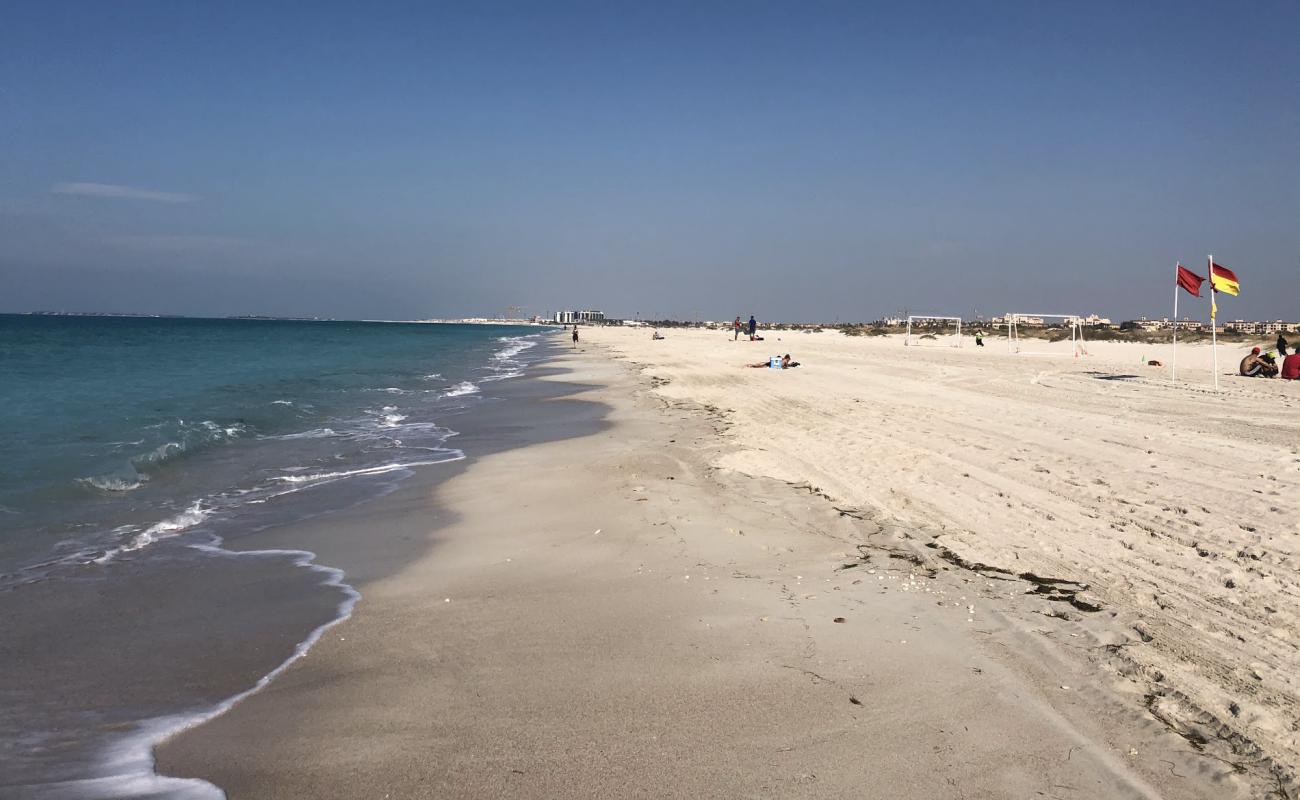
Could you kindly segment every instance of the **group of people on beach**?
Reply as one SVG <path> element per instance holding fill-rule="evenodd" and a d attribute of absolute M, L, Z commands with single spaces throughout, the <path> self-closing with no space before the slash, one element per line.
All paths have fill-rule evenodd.
<path fill-rule="evenodd" d="M 747 327 L 748 336 L 750 341 L 762 341 L 762 337 L 757 336 L 757 321 L 752 313 L 746 326 L 742 326 L 741 317 L 737 316 L 733 323 L 734 336 L 733 341 L 738 339 L 743 327 Z"/>
<path fill-rule="evenodd" d="M 1239 367 L 1239 372 L 1242 376 L 1271 378 L 1280 376 L 1283 380 L 1300 380 L 1300 347 L 1292 348 L 1292 352 L 1288 355 L 1288 343 L 1284 336 L 1279 334 L 1277 342 L 1277 354 L 1261 352 L 1261 348 L 1255 347 L 1242 360 Z"/>
<path fill-rule="evenodd" d="M 750 341 L 764 341 L 763 337 L 757 334 L 757 321 L 752 313 L 747 324 L 743 324 L 740 316 L 735 317 L 733 324 L 733 341 L 738 340 L 742 331 L 746 331 Z M 782 356 L 773 356 L 767 361 L 743 365 L 750 368 L 771 368 L 788 369 L 800 366 L 799 362 L 792 360 L 791 355 L 787 353 Z"/>

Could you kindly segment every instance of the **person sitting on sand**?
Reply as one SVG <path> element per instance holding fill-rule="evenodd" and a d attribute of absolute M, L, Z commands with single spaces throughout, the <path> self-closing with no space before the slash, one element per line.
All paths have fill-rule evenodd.
<path fill-rule="evenodd" d="M 658 330 L 653 330 L 652 340 L 661 340 L 666 338 L 658 332 Z"/>
<path fill-rule="evenodd" d="M 1293 352 L 1284 359 L 1281 369 L 1280 377 L 1287 380 L 1300 380 L 1300 348 L 1293 348 Z"/>
<path fill-rule="evenodd" d="M 1259 347 L 1255 347 L 1240 363 L 1239 371 L 1242 376 L 1251 377 L 1262 377 L 1271 378 L 1276 376 L 1278 372 L 1277 365 L 1264 358 Z"/>

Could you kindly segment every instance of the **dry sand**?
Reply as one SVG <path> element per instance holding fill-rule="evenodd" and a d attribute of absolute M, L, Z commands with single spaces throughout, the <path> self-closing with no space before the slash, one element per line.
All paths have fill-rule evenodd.
<path fill-rule="evenodd" d="M 1262 678 L 1241 699 L 1240 729 L 1255 734 L 1260 707 L 1279 719 L 1295 688 L 1283 671 L 1295 656 L 1255 600 L 1213 605 L 1209 573 L 1238 563 L 1206 521 L 1201 536 L 1218 558 L 1195 556 L 1175 586 L 1160 589 L 1172 612 L 1148 604 L 1088 615 L 1069 604 L 1071 585 L 1040 596 L 1041 584 L 960 567 L 919 546 L 943 525 L 942 544 L 991 561 L 1000 554 L 1045 575 L 1078 574 L 1107 609 L 1138 580 L 1158 580 L 1150 558 L 1163 540 L 1133 529 L 1171 527 L 1156 527 L 1165 504 L 1150 505 L 1145 449 L 1163 453 L 1165 433 L 1144 430 L 1144 405 L 1128 394 L 1155 388 L 1092 380 L 1076 369 L 978 361 L 970 353 L 923 355 L 944 370 L 943 383 L 925 382 L 902 354 L 884 345 L 803 335 L 796 350 L 809 367 L 787 373 L 738 368 L 760 348 L 704 334 L 672 332 L 652 349 L 648 334 L 610 329 L 564 360 L 584 410 L 610 423 L 598 434 L 497 452 L 425 494 L 406 491 L 345 514 L 270 536 L 266 545 L 312 546 L 326 562 L 347 568 L 364 596 L 353 614 L 267 688 L 217 719 L 159 748 L 160 772 L 211 779 L 234 797 L 921 797 L 1192 798 L 1257 797 L 1277 783 L 1267 764 L 1238 767 L 1212 746 L 1203 752 L 1145 711 L 1140 686 L 1109 667 L 1124 659 L 1170 665 L 1166 682 L 1216 674 L 1208 667 L 1229 654 L 1210 632 L 1210 607 L 1240 616 L 1240 631 L 1272 643 L 1256 646 Z M 1105 450 L 1085 443 L 1115 425 L 1142 442 L 1119 449 L 1128 471 L 1082 478 Z M 1247 547 L 1261 559 L 1234 568 L 1242 581 L 1261 583 L 1285 556 L 1260 528 Z M 357 534 L 373 548 L 417 549 L 395 575 L 370 569 Z M 1278 614 L 1294 621 L 1292 584 L 1272 579 Z M 1275 471 L 1294 476 L 1294 453 L 1274 447 Z M 1076 570 L 1069 561 L 1086 526 L 1090 556 Z M 607 356 L 625 352 L 668 385 Z M 1075 431 L 1047 431 L 1046 419 L 1078 421 Z M 1094 499 L 1128 488 L 1127 505 Z M 1106 554 L 1131 540 L 1130 560 Z M 1162 563 L 1183 558 L 1171 541 Z M 992 531 L 999 545 L 974 550 Z M 1138 624 L 1156 638 L 1138 645 Z"/>
<path fill-rule="evenodd" d="M 660 342 L 643 329 L 597 329 L 586 337 L 639 364 L 663 395 L 717 408 L 734 448 L 715 459 L 716 467 L 814 485 L 838 503 L 870 509 L 918 530 L 917 543 L 956 562 L 1083 583 L 1082 604 L 1100 606 L 1101 614 L 1070 608 L 1068 614 L 1092 627 L 1123 635 L 1110 665 L 1129 674 L 1156 714 L 1193 738 L 1226 739 L 1228 759 L 1243 765 L 1273 758 L 1277 770 L 1294 776 L 1300 757 L 1300 383 L 1221 376 L 1222 393 L 1211 392 L 1211 350 L 1205 345 L 1179 346 L 1179 386 L 1170 385 L 1168 370 L 1143 365 L 1152 358 L 1170 364 L 1169 346 L 1090 342 L 1084 358 L 1012 356 L 1004 340 L 990 339 L 986 348 L 904 347 L 900 337 L 856 338 L 834 333 L 767 332 L 767 342 L 734 342 L 729 331 L 673 330 Z M 805 365 L 794 371 L 739 368 L 741 364 L 788 352 Z M 1248 345 L 1220 346 L 1220 373 L 1233 373 Z M 1033 349 L 1068 351 L 1069 345 L 1038 342 Z"/>

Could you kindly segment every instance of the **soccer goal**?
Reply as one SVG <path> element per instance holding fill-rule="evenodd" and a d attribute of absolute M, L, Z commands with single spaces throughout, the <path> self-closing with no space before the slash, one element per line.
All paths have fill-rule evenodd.
<path fill-rule="evenodd" d="M 962 318 L 954 316 L 908 315 L 904 346 L 917 346 L 921 345 L 962 347 Z"/>
<path fill-rule="evenodd" d="M 1088 354 L 1084 340 L 1082 318 L 1078 315 L 1046 314 L 1009 314 L 1006 318 L 1009 352 L 1014 354 L 1038 356 L 1064 356 L 1077 357 Z M 1049 328 L 1058 325 L 1069 330 L 1069 349 L 1060 348 L 1037 350 L 1026 350 L 1021 335 L 1021 328 Z M 1046 341 L 1042 346 L 1051 346 Z"/>

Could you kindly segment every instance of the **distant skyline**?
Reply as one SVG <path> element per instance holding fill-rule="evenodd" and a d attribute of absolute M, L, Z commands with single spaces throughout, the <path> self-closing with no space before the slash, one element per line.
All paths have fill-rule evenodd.
<path fill-rule="evenodd" d="M 501 314 L 511 305 L 539 315 L 570 306 L 597 307 L 616 317 L 864 321 L 902 311 L 991 316 L 1013 311 L 1161 317 L 1171 314 L 1175 259 L 1202 273 L 1207 252 L 1238 272 L 1243 294 L 1219 299 L 1220 319 L 1300 319 L 1300 3 L 682 3 L 262 4 L 258 3 L 8 3 L 0 31 L 0 312 L 43 310 L 400 319 Z M 1179 315 L 1208 319 L 1207 301 L 1183 297 Z"/>

